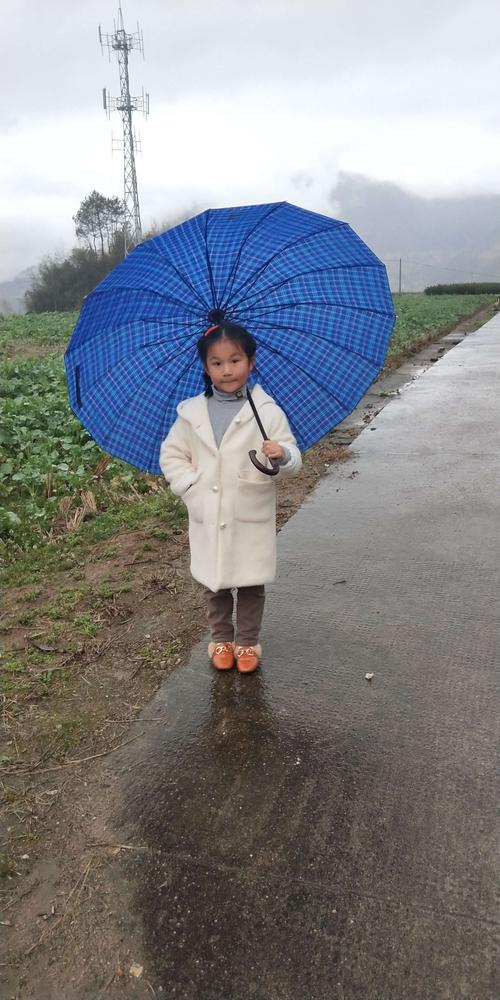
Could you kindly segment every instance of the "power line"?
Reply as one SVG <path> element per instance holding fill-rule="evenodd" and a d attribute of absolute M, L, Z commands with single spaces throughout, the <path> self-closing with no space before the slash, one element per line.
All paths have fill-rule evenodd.
<path fill-rule="evenodd" d="M 399 294 L 402 290 L 402 275 L 403 265 L 407 264 L 411 265 L 409 278 L 415 282 L 421 268 L 429 269 L 441 272 L 447 272 L 460 275 L 460 283 L 472 283 L 474 278 L 479 282 L 486 282 L 490 281 L 495 283 L 499 281 L 499 273 L 494 276 L 475 271 L 471 271 L 467 266 L 460 268 L 449 267 L 445 265 L 427 263 L 423 261 L 412 258 L 404 257 L 405 258 L 386 259 L 380 258 L 386 266 L 395 265 L 398 267 L 398 273 L 396 277 L 392 269 L 391 283 L 397 282 Z"/>

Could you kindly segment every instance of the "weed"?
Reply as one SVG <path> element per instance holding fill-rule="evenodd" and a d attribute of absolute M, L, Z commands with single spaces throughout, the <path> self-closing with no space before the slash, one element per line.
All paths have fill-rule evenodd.
<path fill-rule="evenodd" d="M 42 650 L 34 649 L 29 649 L 26 655 L 26 663 L 31 667 L 45 667 L 54 661 L 54 653 L 47 651 L 45 654 Z"/>
<path fill-rule="evenodd" d="M 44 589 L 40 587 L 32 590 L 25 594 L 23 600 L 26 602 L 33 602 L 37 600 L 41 595 Z"/>
<path fill-rule="evenodd" d="M 182 647 L 182 642 L 178 639 L 171 639 L 166 645 L 164 649 L 164 655 L 169 656 L 173 656 L 178 655 Z"/>
<path fill-rule="evenodd" d="M 17 689 L 16 684 L 12 680 L 7 677 L 5 677 L 0 674 L 0 692 L 5 695 L 14 695 Z"/>
<path fill-rule="evenodd" d="M 46 688 L 52 685 L 56 679 L 56 675 L 51 671 L 45 671 L 38 674 L 37 680 Z M 58 678 L 60 680 L 64 679 L 64 671 L 60 671 Z"/>
<path fill-rule="evenodd" d="M 31 611 L 29 612 L 24 612 L 19 616 L 17 620 L 20 625 L 30 625 L 36 617 L 36 611 Z"/>
<path fill-rule="evenodd" d="M 162 529 L 154 528 L 148 533 L 153 537 L 163 541 L 170 539 L 170 533 Z"/>
<path fill-rule="evenodd" d="M 105 549 L 104 549 L 99 553 L 98 558 L 101 559 L 113 558 L 119 555 L 119 549 L 116 547 L 110 547 Z"/>
<path fill-rule="evenodd" d="M 68 616 L 72 613 L 78 603 L 84 596 L 84 591 L 72 588 L 67 588 L 60 591 L 56 599 L 52 604 L 42 608 L 40 612 L 45 617 L 55 621 L 60 621 L 67 620 Z"/>
<path fill-rule="evenodd" d="M 77 631 L 87 635 L 96 636 L 98 628 L 97 624 L 88 613 L 82 613 L 73 618 L 73 624 Z"/>
<path fill-rule="evenodd" d="M 10 660 L 2 663 L 0 669 L 5 672 L 12 673 L 22 673 L 25 669 L 23 664 L 18 660 Z"/>

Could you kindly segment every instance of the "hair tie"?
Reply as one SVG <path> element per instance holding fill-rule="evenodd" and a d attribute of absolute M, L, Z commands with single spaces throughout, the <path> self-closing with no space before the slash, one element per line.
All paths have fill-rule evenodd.
<path fill-rule="evenodd" d="M 205 332 L 203 336 L 205 336 L 205 337 L 210 334 L 210 333 L 216 329 L 217 329 L 220 324 L 216 324 L 216 325 L 209 327 Z"/>

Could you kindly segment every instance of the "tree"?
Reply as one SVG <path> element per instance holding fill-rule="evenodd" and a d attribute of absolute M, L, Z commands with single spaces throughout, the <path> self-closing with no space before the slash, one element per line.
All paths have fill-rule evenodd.
<path fill-rule="evenodd" d="M 25 294 L 25 303 L 29 313 L 79 310 L 85 298 L 124 257 L 124 218 L 123 205 L 119 198 L 106 198 L 94 190 L 81 204 L 77 214 L 73 217 L 76 225 L 76 234 L 79 239 L 85 241 L 86 245 L 75 247 L 67 257 L 55 255 L 46 257 L 40 265 L 31 287 Z M 155 222 L 142 239 L 148 239 L 184 221 L 194 210 L 159 224 Z"/>
<path fill-rule="evenodd" d="M 123 202 L 117 197 L 107 198 L 95 190 L 82 201 L 76 214 L 73 218 L 77 238 L 85 242 L 90 250 L 102 257 L 116 246 L 118 234 L 123 233 L 124 215 L 124 209 Z"/>
<path fill-rule="evenodd" d="M 88 248 L 74 248 L 69 257 L 63 258 L 56 256 L 45 258 L 40 265 L 38 273 L 31 287 L 25 294 L 25 301 L 28 312 L 65 311 L 79 309 L 86 294 L 102 280 L 113 265 L 107 265 L 106 257 L 103 258 Z"/>

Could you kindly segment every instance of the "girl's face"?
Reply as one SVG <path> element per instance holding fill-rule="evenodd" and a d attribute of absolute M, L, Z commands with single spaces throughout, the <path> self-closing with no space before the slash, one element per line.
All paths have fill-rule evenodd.
<path fill-rule="evenodd" d="M 231 393 L 235 392 L 245 384 L 251 371 L 254 369 L 255 359 L 249 359 L 241 346 L 237 342 L 224 338 L 217 341 L 208 348 L 205 370 L 209 376 L 213 385 L 220 391 Z"/>

